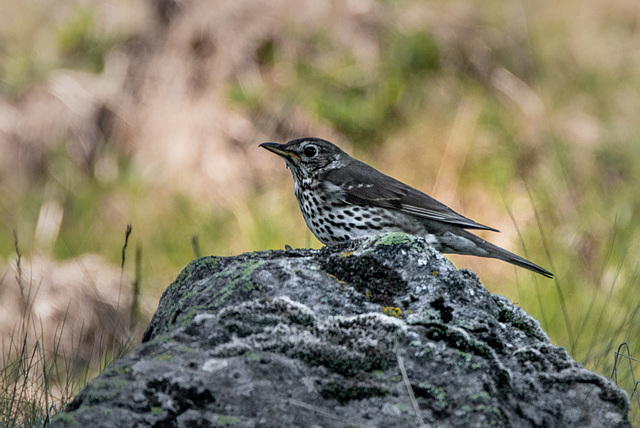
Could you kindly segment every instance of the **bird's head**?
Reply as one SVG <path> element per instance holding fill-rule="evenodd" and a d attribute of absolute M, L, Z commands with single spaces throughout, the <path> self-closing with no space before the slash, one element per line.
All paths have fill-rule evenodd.
<path fill-rule="evenodd" d="M 344 165 L 349 158 L 349 156 L 339 148 L 328 141 L 317 138 L 299 138 L 283 144 L 268 142 L 260 144 L 260 147 L 264 148 L 284 158 L 294 177 L 298 183 L 315 176 L 319 173 L 334 169 Z"/>

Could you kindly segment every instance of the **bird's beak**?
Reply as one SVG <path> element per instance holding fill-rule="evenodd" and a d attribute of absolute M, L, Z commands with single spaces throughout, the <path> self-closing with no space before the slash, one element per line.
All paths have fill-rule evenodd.
<path fill-rule="evenodd" d="M 281 144 L 270 142 L 266 142 L 259 145 L 259 146 L 268 150 L 286 159 L 296 158 L 300 161 L 300 156 L 293 152 L 289 150 L 285 149 L 283 144 Z"/>

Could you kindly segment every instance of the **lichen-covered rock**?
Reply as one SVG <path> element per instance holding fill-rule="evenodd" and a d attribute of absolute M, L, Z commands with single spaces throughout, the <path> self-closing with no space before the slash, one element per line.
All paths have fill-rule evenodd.
<path fill-rule="evenodd" d="M 489 294 L 472 272 L 457 269 L 421 239 L 402 234 L 387 234 L 317 250 L 267 251 L 225 258 L 207 257 L 193 261 L 165 292 L 141 346 L 129 355 L 111 364 L 103 373 L 87 385 L 54 421 L 53 426 L 127 427 L 132 426 L 183 427 L 232 425 L 245 427 L 360 426 L 445 426 L 628 427 L 628 398 L 604 377 L 583 368 L 569 357 L 565 350 L 552 345 L 536 321 L 503 297 Z"/>

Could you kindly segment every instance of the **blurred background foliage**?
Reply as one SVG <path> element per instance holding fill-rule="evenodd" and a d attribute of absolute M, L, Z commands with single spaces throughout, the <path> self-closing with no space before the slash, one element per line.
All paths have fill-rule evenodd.
<path fill-rule="evenodd" d="M 130 326 L 115 343 L 136 344 L 164 289 L 196 254 L 227 255 L 292 246 L 321 246 L 306 228 L 294 197 L 292 180 L 282 161 L 256 147 L 262 141 L 283 141 L 307 135 L 326 138 L 390 175 L 423 190 L 467 216 L 503 231 L 482 236 L 554 271 L 553 282 L 497 261 L 451 256 L 455 265 L 476 271 L 489 291 L 506 295 L 539 320 L 555 344 L 565 347 L 584 366 L 611 377 L 617 346 L 628 341 L 631 355 L 640 356 L 639 284 L 640 207 L 640 3 L 632 0 L 543 2 L 385 1 L 364 0 L 307 2 L 282 0 L 261 4 L 249 1 L 75 1 L 28 0 L 3 4 L 0 33 L 0 254 L 5 261 L 5 295 L 16 270 L 15 230 L 25 266 L 41 256 L 54 261 L 77 260 L 86 253 L 95 253 L 119 273 L 127 223 L 133 228 L 124 265 L 126 287 L 138 281 L 137 309 L 114 307 L 132 312 Z M 627 365 L 617 368 L 619 382 L 631 395 L 634 380 Z"/>

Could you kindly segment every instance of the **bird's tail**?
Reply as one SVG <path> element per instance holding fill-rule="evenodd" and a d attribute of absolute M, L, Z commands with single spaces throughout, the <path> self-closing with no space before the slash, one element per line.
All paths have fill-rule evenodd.
<path fill-rule="evenodd" d="M 467 247 L 461 250 L 451 251 L 457 253 L 498 259 L 509 263 L 532 271 L 542 275 L 548 278 L 552 278 L 555 276 L 551 272 L 537 265 L 532 262 L 493 244 L 467 231 L 462 230 L 459 236 L 467 239 L 475 244 L 474 248 Z"/>

